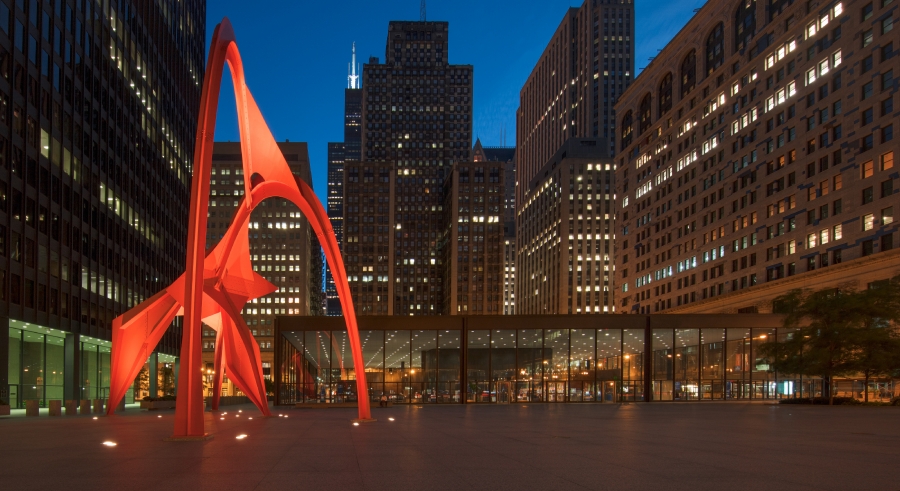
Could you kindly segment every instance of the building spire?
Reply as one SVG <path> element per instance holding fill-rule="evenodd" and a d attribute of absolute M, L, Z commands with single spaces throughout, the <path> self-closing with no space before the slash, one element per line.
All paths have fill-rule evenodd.
<path fill-rule="evenodd" d="M 348 88 L 353 89 L 360 89 L 359 84 L 358 65 L 356 61 L 355 41 L 352 46 L 352 58 L 351 62 L 348 67 Z"/>

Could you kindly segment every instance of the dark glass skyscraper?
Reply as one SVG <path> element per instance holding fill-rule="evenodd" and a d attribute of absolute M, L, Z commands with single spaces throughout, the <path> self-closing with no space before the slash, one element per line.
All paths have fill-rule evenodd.
<path fill-rule="evenodd" d="M 348 72 L 348 86 L 345 90 L 344 123 L 344 142 L 328 142 L 328 188 L 327 202 L 329 218 L 339 245 L 343 248 L 343 204 L 344 198 L 343 185 L 344 163 L 348 161 L 360 161 L 362 117 L 362 92 L 357 68 L 355 44 L 354 42 L 352 59 Z M 326 270 L 326 303 L 327 315 L 338 316 L 342 314 L 342 310 L 330 269 Z"/>
<path fill-rule="evenodd" d="M 198 0 L 176 2 L 124 1 L 1 0 L 0 5 L 0 323 L 8 332 L 0 336 L 0 397 L 19 407 L 25 400 L 105 398 L 109 383 L 110 326 L 114 318 L 169 285 L 184 269 L 189 187 L 204 64 L 206 1 Z M 157 367 L 172 375 L 181 329 L 170 329 L 151 358 L 148 387 L 139 387 L 142 393 L 173 390 L 168 377 L 156 378 Z"/>

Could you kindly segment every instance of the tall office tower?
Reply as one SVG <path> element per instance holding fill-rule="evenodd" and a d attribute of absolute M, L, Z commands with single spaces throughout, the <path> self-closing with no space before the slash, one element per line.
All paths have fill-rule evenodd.
<path fill-rule="evenodd" d="M 108 390 L 112 319 L 171 284 L 184 270 L 189 187 L 205 55 L 205 2 L 194 0 L 170 9 L 153 2 L 80 2 L 0 1 L 0 8 L 0 220 L 0 321 L 7 332 L 0 335 L 0 397 L 20 408 L 25 400 L 78 399 L 103 398 Z M 162 339 L 148 372 L 174 367 L 181 336 L 179 322 Z M 140 391 L 144 394 L 156 388 L 156 377 Z"/>
<path fill-rule="evenodd" d="M 441 259 L 443 266 L 443 315 L 501 315 L 503 294 L 503 238 L 504 162 L 474 162 L 461 162 L 453 165 L 444 185 L 444 218 L 445 230 L 440 239 Z"/>
<path fill-rule="evenodd" d="M 327 156 L 328 161 L 327 184 L 327 213 L 338 243 L 342 248 L 343 236 L 343 203 L 344 199 L 343 182 L 345 155 L 345 144 L 341 142 L 329 142 Z M 325 286 L 326 308 L 327 315 L 334 316 L 340 316 L 342 311 L 335 284 L 330 269 L 326 267 Z"/>
<path fill-rule="evenodd" d="M 897 226 L 893 219 L 897 203 L 894 129 L 899 123 L 895 105 L 899 59 L 893 52 L 897 34 L 890 34 L 897 8 L 889 2 L 838 1 L 814 3 L 810 2 L 731 0 L 705 4 L 622 97 L 616 107 L 619 118 L 618 190 L 620 246 L 617 250 L 617 302 L 625 312 L 771 312 L 774 298 L 794 288 L 862 288 L 898 273 Z"/>
<path fill-rule="evenodd" d="M 634 79 L 634 3 L 630 0 L 586 0 L 581 7 L 569 9 L 520 92 L 520 106 L 517 112 L 517 169 L 520 184 L 530 182 L 557 151 L 570 138 L 607 138 L 609 143 L 609 156 L 614 153 L 615 116 L 614 103 Z M 527 190 L 521 185 L 515 198 L 521 203 Z"/>
<path fill-rule="evenodd" d="M 516 314 L 570 314 L 614 312 L 611 283 L 613 272 L 613 198 L 614 166 L 605 139 L 570 138 L 530 182 L 518 184 L 527 187 L 524 201 L 518 209 L 519 237 L 528 241 L 517 243 Z"/>
<path fill-rule="evenodd" d="M 339 143 L 328 143 L 328 214 L 334 230 L 339 246 L 343 247 L 343 202 L 344 198 L 343 185 L 344 161 L 360 161 L 362 117 L 362 92 L 354 42 L 351 61 L 348 71 L 348 86 L 345 90 L 344 119 L 344 141 Z M 342 310 L 330 269 L 326 273 L 326 289 L 327 315 L 336 316 L 341 315 Z"/>
<path fill-rule="evenodd" d="M 260 347 L 264 374 L 268 378 L 271 374 L 274 319 L 276 315 L 322 315 L 322 250 L 305 217 L 297 207 L 284 198 L 274 198 L 263 201 L 252 213 L 248 230 L 251 260 L 254 270 L 279 289 L 274 293 L 249 302 L 241 313 Z M 244 194 L 245 177 L 243 173 L 241 142 L 216 142 L 214 146 L 207 237 L 207 249 L 213 248 L 224 235 Z M 278 142 L 279 146 L 293 174 L 312 186 L 307 144 L 303 142 Z M 215 331 L 204 326 L 203 337 L 203 361 L 211 370 L 214 363 Z M 223 392 L 231 396 L 234 389 L 230 383 L 223 385 Z"/>
<path fill-rule="evenodd" d="M 385 64 L 372 57 L 363 68 L 363 121 L 361 163 L 345 163 L 345 260 L 358 312 L 364 314 L 433 315 L 442 313 L 442 267 L 438 244 L 443 230 L 443 184 L 453 163 L 469 160 L 471 147 L 473 69 L 471 65 L 449 65 L 448 60 L 449 27 L 447 22 L 389 22 Z"/>
<path fill-rule="evenodd" d="M 577 296 L 569 298 L 567 284 L 577 289 L 578 285 L 561 276 L 556 259 L 548 256 L 548 264 L 534 254 L 551 245 L 542 241 L 562 232 L 557 223 L 544 230 L 522 220 L 542 218 L 523 210 L 533 207 L 535 198 L 546 194 L 536 185 L 555 174 L 553 186 L 565 193 L 562 183 L 577 185 L 579 177 L 583 179 L 588 176 L 577 172 L 576 164 L 555 170 L 546 166 L 564 159 L 562 148 L 578 149 L 585 159 L 608 159 L 614 152 L 615 117 L 614 103 L 634 79 L 634 4 L 629 0 L 586 0 L 581 7 L 569 9 L 520 93 L 520 105 L 517 115 L 517 170 L 516 313 L 588 313 L 611 311 L 603 295 L 580 304 Z M 594 260 L 593 255 L 584 254 L 581 261 L 569 256 L 568 247 L 559 248 L 565 270 L 569 261 L 582 262 L 582 274 L 595 280 L 589 286 L 603 289 L 609 286 L 605 279 L 613 268 L 604 258 L 612 253 L 606 242 L 612 239 L 606 201 L 612 198 L 612 190 L 605 190 L 607 177 L 603 174 L 594 176 L 592 193 L 587 193 L 586 183 L 583 196 L 594 198 L 592 213 L 602 209 L 603 213 L 580 214 L 587 222 L 574 223 L 566 230 L 592 230 L 591 238 L 601 242 L 578 244 L 583 248 L 599 248 L 601 261 Z M 605 149 L 582 147 L 571 139 L 583 139 L 606 145 Z M 531 284 L 537 278 L 545 278 L 561 278 L 553 291 L 548 284 Z M 559 220 L 569 220 L 568 211 L 560 211 Z M 555 198 L 540 206 L 559 206 Z M 566 241 L 571 232 L 554 240 Z M 586 173 L 587 161 L 581 164 Z"/>
<path fill-rule="evenodd" d="M 473 148 L 473 162 L 499 162 L 503 164 L 503 214 L 501 218 L 503 225 L 503 315 L 515 315 L 515 262 L 516 252 L 515 213 L 516 174 L 515 155 L 515 147 L 483 147 L 478 138 Z"/>

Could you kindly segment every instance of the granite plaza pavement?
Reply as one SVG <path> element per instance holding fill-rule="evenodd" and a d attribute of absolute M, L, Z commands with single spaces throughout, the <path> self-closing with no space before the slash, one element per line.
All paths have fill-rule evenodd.
<path fill-rule="evenodd" d="M 117 416 L 7 417 L 0 420 L 0 480 L 4 489 L 193 489 L 428 490 L 432 489 L 545 490 L 615 489 L 716 490 L 900 490 L 900 411 L 892 407 L 807 407 L 733 403 L 657 403 L 649 404 L 519 404 L 507 406 L 399 406 L 372 410 L 377 422 L 353 426 L 354 409 L 297 410 L 277 407 L 272 418 L 264 418 L 251 406 L 231 406 L 218 413 L 206 412 L 206 426 L 214 438 L 199 442 L 163 442 L 171 434 L 174 412 L 129 410 Z"/>

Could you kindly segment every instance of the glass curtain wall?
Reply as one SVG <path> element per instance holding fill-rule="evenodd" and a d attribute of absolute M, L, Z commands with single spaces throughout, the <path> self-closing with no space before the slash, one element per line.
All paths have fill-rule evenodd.
<path fill-rule="evenodd" d="M 81 399 L 108 399 L 110 373 L 110 342 L 88 337 L 81 337 Z M 134 403 L 134 392 L 131 388 L 125 398 L 126 403 Z"/>
<path fill-rule="evenodd" d="M 46 407 L 49 400 L 62 400 L 64 396 L 64 332 L 39 326 L 26 325 L 21 329 L 9 328 L 9 402 L 12 407 L 23 408 L 26 400 L 37 400 L 40 407 Z"/>
<path fill-rule="evenodd" d="M 645 354 L 645 329 L 575 329 L 415 330 L 361 331 L 361 338 L 370 400 L 377 403 L 383 395 L 391 402 L 420 404 L 439 403 L 602 402 L 645 401 L 644 382 L 645 360 L 649 365 L 651 396 L 653 401 L 677 401 L 766 399 L 820 395 L 821 382 L 773 373 L 765 358 L 757 356 L 759 345 L 772 339 L 784 339 L 791 334 L 772 329 L 718 328 L 652 329 L 650 352 Z M 287 333 L 281 368 L 281 401 L 335 403 L 356 401 L 356 374 L 345 331 L 307 331 Z M 19 344 L 11 344 L 11 350 L 23 351 Z"/>

